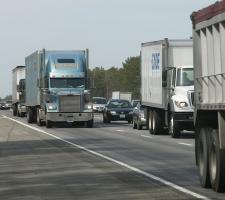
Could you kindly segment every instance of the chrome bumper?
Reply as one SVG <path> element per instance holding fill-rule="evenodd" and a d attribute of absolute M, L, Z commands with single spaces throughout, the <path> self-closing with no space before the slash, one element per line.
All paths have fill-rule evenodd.
<path fill-rule="evenodd" d="M 48 121 L 49 120 L 55 122 L 78 122 L 89 121 L 93 119 L 93 113 L 89 112 L 89 113 L 80 112 L 82 113 L 47 113 L 46 117 Z"/>

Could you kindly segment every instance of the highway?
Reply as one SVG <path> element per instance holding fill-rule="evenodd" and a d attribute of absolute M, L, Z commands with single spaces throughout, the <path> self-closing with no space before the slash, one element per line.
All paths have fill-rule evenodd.
<path fill-rule="evenodd" d="M 95 118 L 94 129 L 68 125 L 58 125 L 50 129 L 43 127 L 39 127 L 35 124 L 27 124 L 26 118 L 13 117 L 11 111 L 0 111 L 0 199 L 30 199 L 34 200 L 51 199 L 82 199 L 86 200 L 117 199 L 196 199 L 224 199 L 225 195 L 201 188 L 199 182 L 197 169 L 195 165 L 194 148 L 194 133 L 190 132 L 183 133 L 181 139 L 173 139 L 167 135 L 154 136 L 149 134 L 148 130 L 134 130 L 131 125 L 124 122 L 113 122 L 110 124 L 103 124 L 101 115 L 96 113 Z"/>

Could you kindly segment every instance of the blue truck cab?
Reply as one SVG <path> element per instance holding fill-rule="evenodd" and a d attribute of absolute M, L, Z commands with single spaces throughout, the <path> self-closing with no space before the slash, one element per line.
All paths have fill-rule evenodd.
<path fill-rule="evenodd" d="M 88 127 L 93 127 L 93 116 L 92 105 L 90 97 L 90 92 L 88 89 L 88 79 L 87 75 L 88 69 L 88 50 L 80 51 L 48 51 L 44 50 L 34 52 L 34 53 L 27 57 L 25 61 L 26 65 L 26 97 L 27 119 L 29 123 L 36 121 L 38 125 L 46 124 L 46 128 L 50 128 L 55 122 L 85 122 Z"/>

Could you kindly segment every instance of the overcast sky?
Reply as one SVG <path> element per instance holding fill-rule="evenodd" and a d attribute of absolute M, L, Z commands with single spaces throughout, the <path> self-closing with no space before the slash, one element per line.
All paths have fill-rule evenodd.
<path fill-rule="evenodd" d="M 11 85 L 12 79 L 11 72 L 14 67 L 18 65 L 24 65 L 24 58 L 36 50 L 44 48 L 51 50 L 73 50 L 89 48 L 90 52 L 90 67 L 102 66 L 108 68 L 112 66 L 121 67 L 124 60 L 130 56 L 135 56 L 139 54 L 141 43 L 165 38 L 176 39 L 188 38 L 192 35 L 190 16 L 191 13 L 216 1 L 214 0 L 169 0 L 165 1 L 153 0 L 0 0 L 0 65 L 1 69 L 0 76 L 0 97 L 4 97 L 11 93 Z"/>

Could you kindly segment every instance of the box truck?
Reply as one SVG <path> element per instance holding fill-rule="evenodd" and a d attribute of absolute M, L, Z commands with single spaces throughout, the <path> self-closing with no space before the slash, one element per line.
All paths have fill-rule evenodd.
<path fill-rule="evenodd" d="M 193 13 L 191 16 L 193 24 L 193 31 L 194 67 L 195 103 L 194 121 L 196 132 L 196 143 L 195 147 L 196 157 L 196 161 L 199 171 L 201 185 L 204 187 L 212 187 L 216 192 L 225 191 L 225 1 L 223 0 L 199 11 Z"/>
<path fill-rule="evenodd" d="M 182 40 L 175 40 L 163 39 L 163 40 L 145 43 L 141 44 L 141 102 L 145 109 L 145 117 L 148 121 L 148 127 L 151 134 L 159 134 L 163 131 L 169 130 L 169 132 L 173 138 L 180 137 L 180 130 L 193 130 L 193 94 L 194 90 L 193 81 L 193 54 L 192 39 Z"/>
<path fill-rule="evenodd" d="M 127 92 L 113 91 L 112 94 L 112 99 L 122 99 L 127 100 L 131 102 L 132 97 L 132 93 L 131 92 Z"/>
<path fill-rule="evenodd" d="M 13 115 L 16 116 L 21 116 L 21 117 L 25 116 L 26 111 L 25 102 L 25 66 L 16 66 L 12 71 L 12 105 Z"/>
<path fill-rule="evenodd" d="M 85 122 L 88 127 L 93 127 L 93 118 L 92 105 L 90 96 L 90 92 L 88 89 L 88 80 L 87 76 L 88 68 L 88 50 L 74 51 L 48 51 L 44 50 L 34 52 L 34 53 L 25 58 L 26 72 L 26 85 L 25 89 L 26 93 L 26 101 L 25 101 L 27 112 L 27 119 L 28 123 L 37 122 L 38 125 L 42 125 L 43 121 L 48 129 L 56 122 Z"/>

